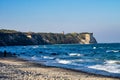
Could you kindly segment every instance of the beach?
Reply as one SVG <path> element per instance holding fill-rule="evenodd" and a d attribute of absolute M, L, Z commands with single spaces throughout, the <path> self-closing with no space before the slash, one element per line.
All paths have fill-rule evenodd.
<path fill-rule="evenodd" d="M 79 71 L 69 70 L 71 69 L 65 69 L 53 67 L 46 66 L 42 64 L 42 61 L 41 64 L 36 63 L 29 61 L 25 60 L 15 57 L 1 57 L 0 60 L 0 80 L 120 80 L 119 78 L 105 77 L 106 76 L 96 75 L 92 74 Z"/>

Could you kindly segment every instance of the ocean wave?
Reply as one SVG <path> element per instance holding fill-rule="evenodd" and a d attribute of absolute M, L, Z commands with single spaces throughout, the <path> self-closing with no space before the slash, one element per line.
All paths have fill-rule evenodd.
<path fill-rule="evenodd" d="M 108 64 L 120 64 L 120 61 L 114 60 L 106 60 L 105 63 Z"/>
<path fill-rule="evenodd" d="M 63 64 L 71 64 L 73 62 L 69 60 L 64 60 L 56 59 L 57 62 Z"/>
<path fill-rule="evenodd" d="M 98 65 L 88 66 L 88 68 L 91 68 L 97 70 L 102 70 L 112 73 L 120 73 L 120 68 L 119 70 L 120 66 L 120 65 L 112 64 L 106 64 L 102 65 Z"/>
<path fill-rule="evenodd" d="M 40 46 L 37 45 L 35 46 L 31 47 L 33 48 L 38 48 Z"/>
<path fill-rule="evenodd" d="M 96 47 L 93 47 L 93 49 L 96 49 Z"/>
<path fill-rule="evenodd" d="M 70 53 L 69 56 L 82 56 L 82 54 L 76 53 Z"/>
<path fill-rule="evenodd" d="M 120 50 L 109 50 L 105 51 L 108 53 L 112 52 L 116 53 L 120 52 Z"/>
<path fill-rule="evenodd" d="M 54 57 L 44 56 L 42 57 L 45 59 L 54 59 Z"/>
<path fill-rule="evenodd" d="M 39 60 L 39 58 L 35 56 L 31 57 L 32 60 Z"/>

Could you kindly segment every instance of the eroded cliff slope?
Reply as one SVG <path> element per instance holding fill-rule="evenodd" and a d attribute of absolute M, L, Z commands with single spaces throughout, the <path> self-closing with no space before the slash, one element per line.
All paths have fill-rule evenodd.
<path fill-rule="evenodd" d="M 78 44 L 76 43 L 85 44 L 90 44 L 97 43 L 96 39 L 93 37 L 93 33 L 70 33 L 66 34 L 58 33 L 41 33 L 25 32 L 19 32 L 12 30 L 2 30 L 4 29 L 0 30 L 0 46 L 15 45 L 37 45 L 52 44 Z"/>

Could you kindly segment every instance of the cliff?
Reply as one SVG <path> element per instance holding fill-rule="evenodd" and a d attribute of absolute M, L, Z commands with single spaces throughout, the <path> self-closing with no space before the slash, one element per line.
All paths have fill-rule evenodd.
<path fill-rule="evenodd" d="M 52 44 L 78 44 L 76 43 L 85 44 L 90 44 L 97 43 L 96 39 L 93 37 L 93 33 L 70 33 L 66 34 L 58 33 L 41 33 L 25 32 L 19 32 L 12 30 L 6 30 L 2 29 L 1 31 L 0 29 L 0 46 L 4 46 L 17 45 L 37 45 Z"/>

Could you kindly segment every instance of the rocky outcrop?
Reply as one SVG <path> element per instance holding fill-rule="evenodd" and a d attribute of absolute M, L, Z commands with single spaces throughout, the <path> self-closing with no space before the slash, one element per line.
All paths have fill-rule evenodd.
<path fill-rule="evenodd" d="M 80 43 L 83 44 L 88 44 L 97 43 L 96 39 L 93 37 L 93 33 L 81 33 L 82 38 L 81 36 L 80 41 Z"/>
<path fill-rule="evenodd" d="M 90 44 L 97 43 L 96 39 L 93 37 L 93 33 L 70 33 L 66 34 L 58 33 L 41 33 L 25 32 L 19 32 L 12 30 L 0 30 L 0 46 L 4 46 L 15 45 L 37 45 L 52 44 L 74 44 L 78 43 L 83 44 Z"/>

